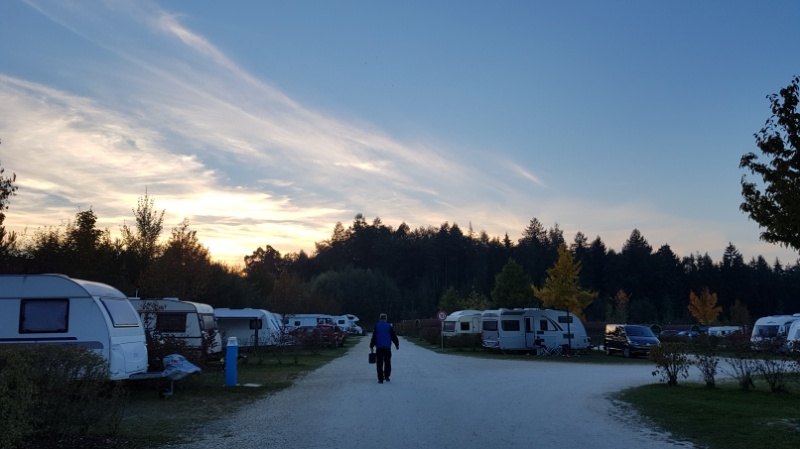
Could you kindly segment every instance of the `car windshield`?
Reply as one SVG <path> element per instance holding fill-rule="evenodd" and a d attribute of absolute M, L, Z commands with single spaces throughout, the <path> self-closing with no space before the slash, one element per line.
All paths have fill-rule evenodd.
<path fill-rule="evenodd" d="M 626 331 L 628 336 L 639 337 L 656 337 L 653 333 L 648 327 L 642 326 L 627 326 Z"/>

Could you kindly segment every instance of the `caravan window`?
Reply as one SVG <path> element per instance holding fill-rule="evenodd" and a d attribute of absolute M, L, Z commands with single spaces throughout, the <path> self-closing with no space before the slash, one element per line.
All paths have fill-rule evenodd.
<path fill-rule="evenodd" d="M 68 331 L 68 323 L 69 303 L 69 299 L 49 299 L 45 300 L 31 299 L 23 299 L 20 304 L 19 333 L 62 333 Z"/>
<path fill-rule="evenodd" d="M 486 331 L 497 331 L 498 329 L 497 322 L 498 321 L 494 320 L 483 321 L 483 330 Z"/>
<path fill-rule="evenodd" d="M 445 321 L 443 324 L 443 331 L 447 332 L 451 332 L 455 331 L 455 322 L 453 321 Z"/>
<path fill-rule="evenodd" d="M 461 321 L 460 326 L 461 331 L 469 331 L 470 329 L 470 323 L 468 322 L 462 322 Z"/>
<path fill-rule="evenodd" d="M 187 313 L 159 313 L 157 317 L 156 330 L 160 332 L 167 332 L 182 333 L 186 332 L 186 323 Z"/>
<path fill-rule="evenodd" d="M 778 325 L 760 325 L 755 327 L 755 335 L 762 338 L 773 338 L 777 336 L 778 332 Z"/>
<path fill-rule="evenodd" d="M 139 319 L 135 310 L 126 299 L 119 299 L 103 298 L 101 301 L 105 307 L 112 321 L 114 327 L 139 327 Z"/>
<path fill-rule="evenodd" d="M 518 320 L 503 320 L 502 323 L 502 330 L 505 331 L 520 331 L 520 321 Z"/>

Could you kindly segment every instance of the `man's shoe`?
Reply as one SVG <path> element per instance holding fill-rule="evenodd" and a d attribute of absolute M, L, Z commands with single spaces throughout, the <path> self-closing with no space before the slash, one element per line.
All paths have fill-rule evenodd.
<path fill-rule="evenodd" d="M 385 382 L 382 380 L 378 380 L 378 381 L 379 384 L 383 384 Z"/>
<path fill-rule="evenodd" d="M 390 382 L 390 379 L 388 377 L 384 380 L 387 382 Z"/>

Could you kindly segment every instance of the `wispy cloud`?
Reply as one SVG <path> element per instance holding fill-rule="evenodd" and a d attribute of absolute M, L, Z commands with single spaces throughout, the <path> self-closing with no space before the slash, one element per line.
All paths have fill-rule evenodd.
<path fill-rule="evenodd" d="M 78 210 L 92 207 L 101 218 L 101 225 L 115 230 L 125 220 L 129 221 L 137 198 L 147 189 L 174 224 L 187 217 L 218 258 L 238 258 L 264 244 L 280 241 L 284 250 L 310 249 L 312 243 L 327 237 L 335 221 L 349 221 L 356 212 L 392 217 L 421 225 L 468 217 L 480 201 L 480 190 L 495 182 L 448 156 L 442 148 L 400 142 L 368 124 L 351 124 L 298 104 L 275 88 L 244 71 L 205 38 L 183 26 L 175 16 L 147 5 L 127 7 L 125 19 L 110 13 L 100 21 L 95 10 L 90 20 L 71 9 L 36 7 L 48 17 L 115 55 L 113 76 L 86 75 L 93 94 L 91 98 L 4 75 L 0 79 L 0 112 L 6 118 L 0 125 L 5 140 L 3 164 L 17 172 L 21 189 L 9 222 L 17 227 L 36 228 L 72 218 Z M 130 19 L 142 24 L 130 39 L 106 39 L 104 33 L 119 20 L 127 21 L 118 28 L 131 29 Z M 163 45 L 131 46 L 124 43 L 153 40 L 147 29 L 159 31 Z M 162 48 L 171 48 L 170 38 L 189 48 L 182 52 L 163 52 Z M 462 195 L 469 189 L 476 193 L 466 200 Z M 47 198 L 56 209 L 42 207 Z M 495 218 L 505 225 L 502 213 Z"/>
<path fill-rule="evenodd" d="M 591 238 L 598 234 L 617 249 L 635 226 L 641 228 L 654 247 L 664 242 L 684 242 L 687 251 L 727 244 L 729 236 L 711 230 L 686 237 L 679 229 L 702 229 L 703 224 L 680 219 L 641 204 L 591 203 L 559 194 L 557 180 L 544 181 L 533 170 L 501 156 L 479 162 L 470 161 L 449 145 L 415 136 L 393 136 L 372 124 L 338 118 L 333 110 L 324 112 L 295 100 L 261 77 L 247 71 L 210 40 L 185 24 L 182 17 L 148 2 L 74 3 L 70 2 L 28 2 L 55 23 L 77 35 L 88 48 L 104 50 L 88 57 L 82 52 L 70 53 L 71 81 L 58 88 L 0 73 L 0 159 L 6 168 L 17 173 L 20 189 L 6 223 L 18 230 L 57 224 L 92 206 L 101 220 L 100 226 L 116 231 L 123 222 L 130 223 L 137 198 L 147 189 L 173 226 L 186 217 L 215 257 L 235 262 L 259 246 L 270 244 L 282 251 L 313 250 L 313 242 L 328 238 L 335 221 L 349 222 L 355 213 L 381 217 L 386 224 L 437 225 L 447 221 L 515 239 L 533 216 L 550 226 L 558 221 L 569 234 L 581 229 Z"/>

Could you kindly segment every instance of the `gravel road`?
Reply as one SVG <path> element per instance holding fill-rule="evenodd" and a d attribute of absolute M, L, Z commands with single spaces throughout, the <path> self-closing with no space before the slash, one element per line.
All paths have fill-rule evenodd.
<path fill-rule="evenodd" d="M 522 360 L 496 360 L 436 354 L 401 339 L 400 351 L 393 351 L 393 372 L 391 383 L 378 384 L 374 366 L 367 364 L 368 338 L 364 338 L 348 353 L 297 381 L 294 386 L 250 405 L 235 414 L 211 423 L 188 444 L 174 447 L 182 449 L 229 448 L 243 449 L 292 448 L 346 449 L 350 448 L 413 449 L 546 448 L 550 447 L 607 449 L 630 448 L 692 448 L 691 444 L 674 441 L 669 436 L 651 429 L 633 413 L 609 399 L 609 394 L 630 386 L 654 382 L 651 365 L 608 365 L 561 363 L 532 363 Z"/>

